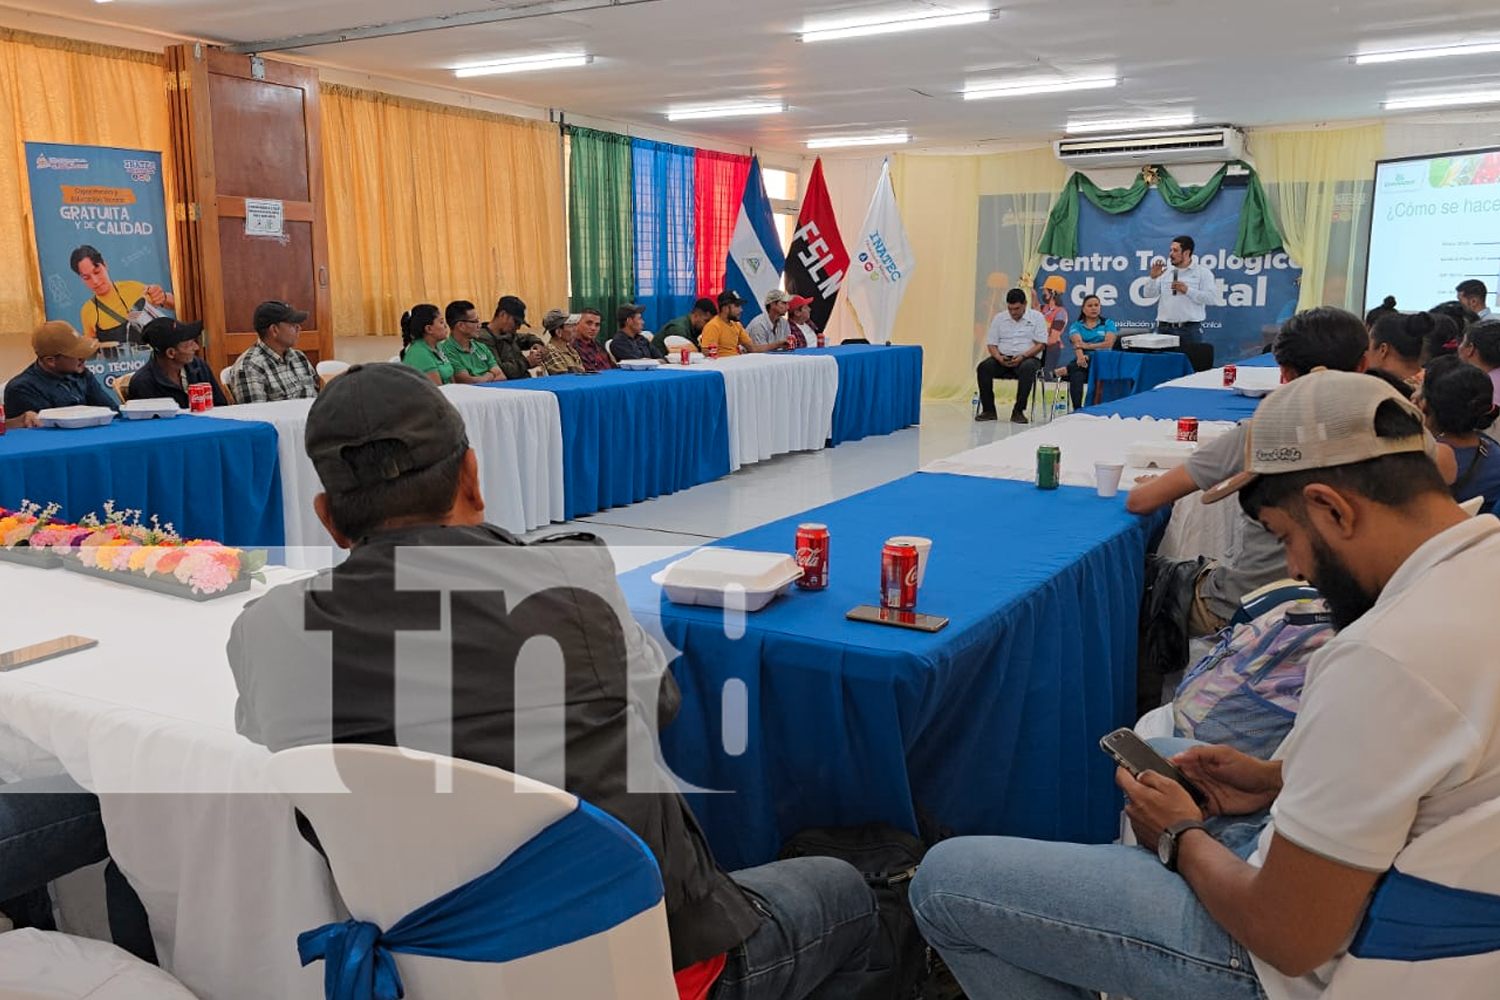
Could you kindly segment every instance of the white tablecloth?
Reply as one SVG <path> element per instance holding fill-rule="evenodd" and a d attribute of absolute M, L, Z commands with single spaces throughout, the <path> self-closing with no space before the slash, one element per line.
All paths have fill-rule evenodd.
<path fill-rule="evenodd" d="M 669 370 L 694 374 L 704 371 L 717 371 L 725 381 L 731 471 L 788 452 L 824 449 L 831 434 L 834 404 L 838 387 L 838 366 L 833 356 L 786 353 L 761 353 L 722 358 L 689 367 L 671 366 Z"/>
<path fill-rule="evenodd" d="M 99 639 L 98 647 L 0 674 L 0 780 L 66 772 L 100 795 L 110 852 L 143 899 L 163 966 L 203 1000 L 280 1000 L 321 997 L 322 965 L 298 968 L 296 934 L 344 917 L 326 865 L 296 831 L 290 805 L 263 780 L 268 751 L 237 735 L 232 724 L 236 692 L 224 650 L 230 627 L 245 601 L 265 588 L 199 605 L 58 570 L 45 571 L 0 564 L 0 590 L 6 605 L 0 624 L 0 650 L 76 633 Z M 275 583 L 289 578 L 288 570 L 272 571 Z"/>
<path fill-rule="evenodd" d="M 513 532 L 523 532 L 564 518 L 562 434 L 557 399 L 549 393 L 502 392 L 473 386 L 450 385 L 442 390 L 462 415 L 479 464 L 487 520 Z M 322 488 L 303 444 L 310 399 L 246 404 L 214 409 L 214 417 L 271 423 L 278 431 L 288 564 L 302 566 L 327 565 L 332 542 L 313 511 L 312 498 Z"/>
<path fill-rule="evenodd" d="M 1123 461 L 1128 447 L 1144 440 L 1175 440 L 1176 421 L 1145 418 L 1100 417 L 1081 413 L 1068 415 L 1026 431 L 928 464 L 921 471 L 1035 482 L 1037 446 L 1044 444 L 1057 445 L 1061 451 L 1061 482 L 1065 485 L 1095 487 L 1095 461 Z M 1170 558 L 1189 559 L 1201 555 L 1218 558 L 1235 549 L 1242 530 L 1238 504 L 1227 501 L 1213 506 L 1203 506 L 1197 493 L 1178 501 L 1159 551 Z M 1207 440 L 1234 427 L 1230 422 L 1207 421 L 1200 424 L 1200 440 Z M 1120 484 L 1121 493 L 1127 492 L 1137 476 L 1157 474 L 1163 470 L 1126 467 Z"/>

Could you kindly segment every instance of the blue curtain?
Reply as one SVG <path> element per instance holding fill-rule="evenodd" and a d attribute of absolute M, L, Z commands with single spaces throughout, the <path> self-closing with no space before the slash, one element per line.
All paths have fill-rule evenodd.
<path fill-rule="evenodd" d="M 694 148 L 632 139 L 634 198 L 636 301 L 645 307 L 644 320 L 646 329 L 654 331 L 672 319 L 689 311 L 697 296 L 695 265 Z"/>

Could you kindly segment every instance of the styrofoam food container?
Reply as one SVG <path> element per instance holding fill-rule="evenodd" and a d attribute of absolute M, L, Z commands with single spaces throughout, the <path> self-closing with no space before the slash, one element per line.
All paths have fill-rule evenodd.
<path fill-rule="evenodd" d="M 1170 469 L 1182 464 L 1195 452 L 1198 443 L 1164 439 L 1150 439 L 1135 442 L 1127 447 L 1125 455 L 1125 464 L 1131 467 Z"/>
<path fill-rule="evenodd" d="M 701 548 L 670 564 L 652 577 L 652 581 L 663 587 L 668 599 L 676 604 L 739 608 L 742 593 L 744 611 L 758 611 L 784 592 L 803 574 L 792 555 L 781 553 L 748 551 L 717 547 Z"/>
<path fill-rule="evenodd" d="M 1240 367 L 1237 372 L 1235 382 L 1231 387 L 1235 393 L 1250 397 L 1264 397 L 1281 386 L 1280 370 L 1275 368 L 1268 369 Z"/>
<path fill-rule="evenodd" d="M 121 413 L 126 419 L 137 420 L 160 418 L 172 418 L 184 412 L 171 398 L 151 398 L 147 399 L 130 400 L 121 405 Z"/>
<path fill-rule="evenodd" d="M 661 364 L 657 359 L 629 359 L 618 363 L 620 368 L 628 370 L 648 370 L 657 368 Z"/>
<path fill-rule="evenodd" d="M 44 427 L 55 427 L 71 429 L 105 425 L 111 423 L 115 417 L 115 412 L 107 407 L 78 405 L 74 406 L 43 409 L 37 413 L 38 422 Z"/>
<path fill-rule="evenodd" d="M 707 360 L 706 356 L 698 352 L 691 352 L 689 356 L 689 364 L 704 364 Z M 680 365 L 680 350 L 675 352 L 670 352 L 666 360 L 667 364 Z"/>

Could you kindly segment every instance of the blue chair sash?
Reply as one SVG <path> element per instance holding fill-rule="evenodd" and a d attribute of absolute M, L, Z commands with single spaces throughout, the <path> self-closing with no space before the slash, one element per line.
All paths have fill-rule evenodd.
<path fill-rule="evenodd" d="M 392 955 L 399 953 L 487 963 L 506 962 L 570 943 L 604 931 L 656 905 L 663 897 L 662 879 L 650 850 L 633 832 L 612 817 L 580 800 L 578 807 L 511 854 L 494 869 L 411 912 L 385 931 L 370 923 L 352 920 L 305 932 L 298 937 L 298 950 L 303 966 L 322 958 L 326 964 L 324 982 L 326 1000 L 399 1000 L 405 993 Z"/>
<path fill-rule="evenodd" d="M 1360 958 L 1411 962 L 1474 955 L 1500 951 L 1500 896 L 1445 886 L 1392 869 L 1382 880 L 1372 898 L 1364 918 L 1349 949 L 1349 955 Z"/>

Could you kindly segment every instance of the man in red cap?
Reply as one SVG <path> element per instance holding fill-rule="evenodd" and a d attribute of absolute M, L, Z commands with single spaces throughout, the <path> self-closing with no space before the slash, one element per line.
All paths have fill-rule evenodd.
<path fill-rule="evenodd" d="M 118 411 L 120 401 L 85 367 L 85 361 L 96 354 L 100 346 L 97 340 L 79 335 L 67 322 L 56 320 L 42 324 L 32 333 L 32 347 L 37 361 L 6 383 L 3 402 L 7 429 L 37 427 L 36 413 L 44 409 L 80 405 L 102 406 Z"/>
<path fill-rule="evenodd" d="M 817 345 L 818 331 L 811 321 L 811 307 L 814 300 L 804 296 L 793 296 L 789 302 L 789 334 L 786 346 L 791 349 L 800 349 Z"/>

